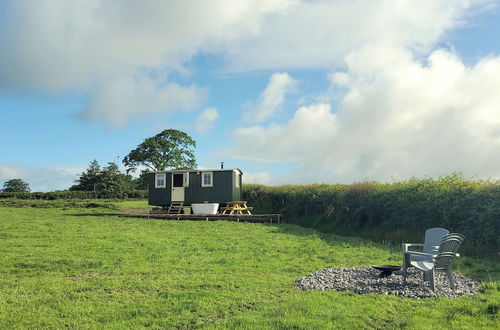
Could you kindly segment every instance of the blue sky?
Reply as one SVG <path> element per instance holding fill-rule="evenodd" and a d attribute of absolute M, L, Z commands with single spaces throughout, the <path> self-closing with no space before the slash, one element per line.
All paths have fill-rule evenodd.
<path fill-rule="evenodd" d="M 146 138 L 168 128 L 182 129 L 197 141 L 196 153 L 200 168 L 217 168 L 222 160 L 227 168 L 238 167 L 244 171 L 244 181 L 268 184 L 405 180 L 414 176 L 437 176 L 459 171 L 468 176 L 491 179 L 500 179 L 500 1 L 474 0 L 466 2 L 446 0 L 418 1 L 302 1 L 298 0 L 201 2 L 195 1 L 41 1 L 0 1 L 0 183 L 13 178 L 23 178 L 36 191 L 67 189 L 94 158 L 102 164 L 120 160 Z"/>

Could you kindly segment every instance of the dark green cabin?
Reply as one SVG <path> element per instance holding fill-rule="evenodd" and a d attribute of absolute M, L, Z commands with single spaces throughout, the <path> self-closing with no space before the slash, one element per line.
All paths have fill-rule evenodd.
<path fill-rule="evenodd" d="M 214 169 L 212 170 L 178 170 L 151 172 L 149 174 L 149 204 L 157 206 L 168 206 L 173 201 L 183 201 L 185 206 L 194 203 L 225 203 L 229 201 L 237 201 L 242 199 L 242 171 L 239 169 Z"/>

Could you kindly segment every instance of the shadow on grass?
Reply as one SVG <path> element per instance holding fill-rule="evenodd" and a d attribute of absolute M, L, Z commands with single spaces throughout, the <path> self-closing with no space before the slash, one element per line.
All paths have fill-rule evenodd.
<path fill-rule="evenodd" d="M 265 224 L 275 228 L 275 232 L 302 237 L 314 236 L 320 239 L 327 244 L 333 246 L 343 243 L 358 246 L 372 246 L 372 247 L 386 250 L 390 252 L 399 252 L 400 247 L 388 242 L 383 242 L 372 240 L 359 236 L 340 235 L 335 233 L 327 232 L 323 232 L 314 228 L 299 226 L 301 225 L 286 223 L 279 224 Z"/>
<path fill-rule="evenodd" d="M 104 216 L 120 216 L 124 214 L 120 213 L 68 213 L 67 216 L 75 216 L 80 217 L 93 216 L 97 217 Z"/>

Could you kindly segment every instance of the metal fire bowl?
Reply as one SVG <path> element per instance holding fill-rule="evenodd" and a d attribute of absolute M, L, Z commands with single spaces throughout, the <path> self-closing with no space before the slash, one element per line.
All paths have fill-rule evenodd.
<path fill-rule="evenodd" d="M 389 265 L 378 265 L 376 266 L 372 266 L 373 268 L 378 270 L 381 271 L 379 277 L 386 277 L 391 276 L 393 272 L 401 270 L 402 267 L 401 266 Z"/>

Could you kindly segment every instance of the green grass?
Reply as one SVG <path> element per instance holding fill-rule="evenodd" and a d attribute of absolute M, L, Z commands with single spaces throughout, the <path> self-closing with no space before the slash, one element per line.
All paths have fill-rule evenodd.
<path fill-rule="evenodd" d="M 151 208 L 150 204 L 149 206 L 147 200 L 128 200 L 124 201 L 116 202 L 115 204 L 120 207 L 125 208 Z"/>
<path fill-rule="evenodd" d="M 373 294 L 361 295 L 350 292 L 320 291 L 300 291 L 294 288 L 294 281 L 314 271 L 327 267 L 369 266 L 375 264 L 399 264 L 401 256 L 397 249 L 363 240 L 323 234 L 296 226 L 223 222 L 168 221 L 124 218 L 99 215 L 109 212 L 109 208 L 81 208 L 62 203 L 63 207 L 0 207 L 0 329 L 60 327 L 95 328 L 136 328 L 145 327 L 168 328 L 295 328 L 304 329 L 327 328 L 412 328 L 463 329 L 494 328 L 499 325 L 499 306 L 498 263 L 464 258 L 457 265 L 458 271 L 476 276 L 490 271 L 482 293 L 453 300 L 438 298 L 419 300 Z M 109 203 L 117 207 L 143 207 L 141 202 Z"/>

